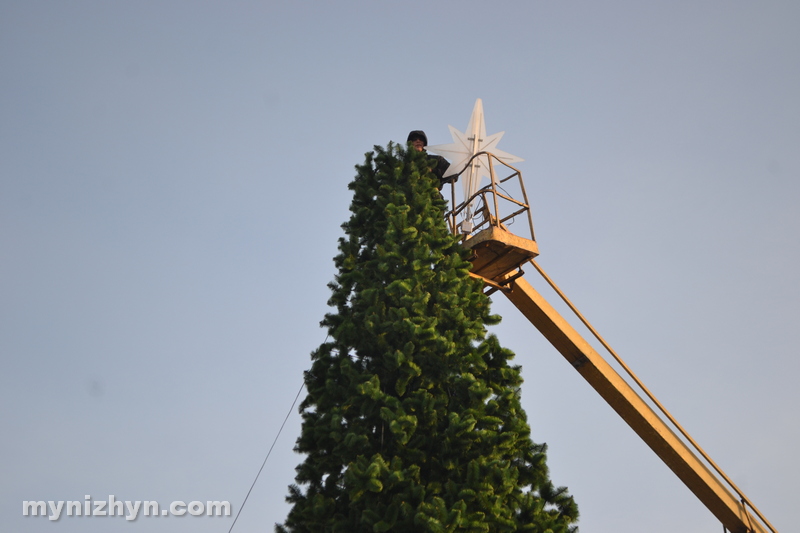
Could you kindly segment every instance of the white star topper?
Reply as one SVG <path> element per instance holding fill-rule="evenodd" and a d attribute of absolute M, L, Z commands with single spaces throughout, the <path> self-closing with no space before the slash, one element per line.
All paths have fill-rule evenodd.
<path fill-rule="evenodd" d="M 523 159 L 495 148 L 504 134 L 502 131 L 487 137 L 484 119 L 482 100 L 477 98 L 466 132 L 462 133 L 452 126 L 448 126 L 454 142 L 450 144 L 437 145 L 427 147 L 427 150 L 441 155 L 452 161 L 444 175 L 445 177 L 454 175 L 460 172 L 465 168 L 467 161 L 479 152 L 489 152 L 505 163 L 511 163 L 523 161 Z M 473 160 L 470 170 L 463 181 L 466 197 L 469 198 L 477 189 L 478 185 L 483 177 L 491 179 L 488 165 L 480 160 L 485 158 L 481 157 Z"/>

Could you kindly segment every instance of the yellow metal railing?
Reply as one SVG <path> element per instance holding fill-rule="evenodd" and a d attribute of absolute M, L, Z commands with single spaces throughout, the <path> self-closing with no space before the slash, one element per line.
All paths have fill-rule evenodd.
<path fill-rule="evenodd" d="M 457 174 L 451 182 L 451 208 L 445 215 L 453 234 L 461 234 L 463 241 L 491 226 L 506 228 L 506 223 L 511 223 L 519 216 L 523 215 L 527 218 L 530 239 L 535 241 L 533 223 L 528 198 L 520 171 L 488 152 L 479 152 L 470 159 L 463 170 Z M 471 167 L 474 160 L 482 156 L 486 157 L 490 173 L 491 182 L 478 190 L 460 203 L 456 204 L 455 184 L 458 178 Z M 518 186 L 523 200 L 516 199 L 503 189 L 504 184 Z M 502 179 L 498 179 L 492 159 L 512 172 Z"/>

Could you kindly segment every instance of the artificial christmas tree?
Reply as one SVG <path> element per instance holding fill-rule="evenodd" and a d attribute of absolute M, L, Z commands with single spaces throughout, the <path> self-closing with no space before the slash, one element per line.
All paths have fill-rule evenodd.
<path fill-rule="evenodd" d="M 518 367 L 508 365 L 512 356 L 485 327 L 498 322 L 478 281 L 469 277 L 468 254 L 449 231 L 443 216 L 445 206 L 425 153 L 392 144 L 368 154 L 350 187 L 355 193 L 335 263 L 338 270 L 329 304 L 336 309 L 322 320 L 331 337 L 312 354 L 313 365 L 304 378 L 308 394 L 300 408 L 304 422 L 295 450 L 307 456 L 297 468 L 297 486 L 291 486 L 288 501 L 293 504 L 285 524 L 276 526 L 278 533 L 362 532 L 498 532 L 502 531 L 563 532 L 576 530 L 577 506 L 564 488 L 553 488 L 545 462 L 545 446 L 534 444 L 518 397 L 521 380 Z"/>

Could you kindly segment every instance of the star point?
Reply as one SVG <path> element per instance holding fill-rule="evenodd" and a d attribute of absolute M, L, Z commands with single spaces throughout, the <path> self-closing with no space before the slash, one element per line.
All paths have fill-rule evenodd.
<path fill-rule="evenodd" d="M 453 143 L 430 146 L 426 149 L 440 155 L 452 162 L 444 174 L 445 177 L 456 175 L 464 170 L 472 157 L 480 152 L 488 152 L 503 162 L 508 164 L 523 161 L 523 159 L 496 148 L 503 135 L 504 131 L 487 136 L 484 118 L 482 100 L 478 98 L 474 106 L 466 131 L 462 132 L 452 126 L 448 126 L 453 139 Z M 490 175 L 489 164 L 494 164 L 490 157 L 486 157 L 488 164 L 480 164 L 479 158 L 473 159 L 470 168 L 463 181 L 465 197 L 469 199 L 476 190 L 483 177 L 491 179 Z"/>

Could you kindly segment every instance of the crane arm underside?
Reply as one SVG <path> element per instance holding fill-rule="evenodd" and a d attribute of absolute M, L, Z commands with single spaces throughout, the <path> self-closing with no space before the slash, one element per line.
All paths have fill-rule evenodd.
<path fill-rule="evenodd" d="M 509 285 L 510 289 L 502 292 L 649 446 L 723 524 L 731 533 L 775 533 L 752 516 L 745 507 L 728 488 L 692 451 L 608 363 L 524 278 L 519 278 Z"/>

